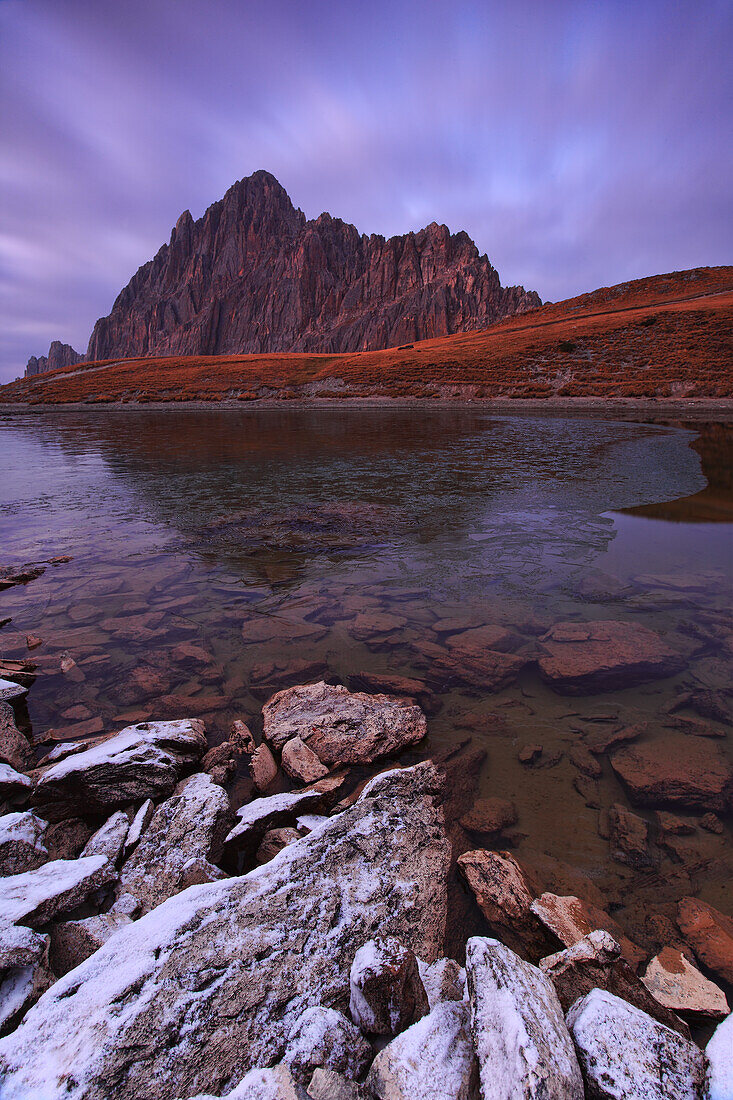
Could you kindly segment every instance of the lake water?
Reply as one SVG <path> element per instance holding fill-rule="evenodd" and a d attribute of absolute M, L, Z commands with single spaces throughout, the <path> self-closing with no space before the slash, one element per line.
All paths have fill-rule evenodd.
<path fill-rule="evenodd" d="M 443 411 L 326 409 L 283 411 L 108 410 L 0 413 L 0 565 L 74 556 L 29 585 L 0 592 L 0 615 L 14 618 L 0 633 L 3 658 L 32 657 L 39 669 L 27 701 L 34 738 L 47 751 L 49 737 L 72 738 L 98 719 L 106 731 L 147 717 L 204 716 L 212 742 L 224 739 L 233 717 L 245 718 L 257 731 L 262 702 L 282 687 L 323 677 L 357 688 L 387 674 L 422 681 L 430 735 L 414 759 L 470 736 L 489 754 L 480 776 L 481 793 L 514 799 L 519 819 L 505 841 L 521 858 L 550 855 L 591 877 L 640 940 L 650 911 L 673 916 L 675 899 L 692 892 L 730 913 L 730 819 L 720 835 L 699 829 L 699 815 L 683 815 L 696 829 L 671 849 L 656 845 L 656 869 L 641 873 L 611 860 L 602 822 L 605 807 L 628 801 L 606 760 L 600 780 L 587 784 L 568 754 L 593 729 L 648 722 L 646 737 L 663 738 L 680 720 L 670 709 L 689 688 L 708 688 L 725 697 L 730 688 L 733 574 L 732 501 L 724 470 L 732 438 L 724 425 L 681 428 L 578 417 L 501 415 L 466 409 Z M 555 621 L 623 620 L 655 629 L 689 661 L 681 675 L 611 692 L 568 698 L 548 688 L 532 660 L 538 638 Z M 474 676 L 464 679 L 449 642 L 458 630 L 488 624 L 510 627 L 527 664 L 514 683 L 495 691 Z M 530 742 L 544 747 L 539 766 L 525 767 L 516 754 Z M 75 683 L 59 671 L 61 654 L 73 656 L 85 678 Z M 43 645 L 28 654 L 25 635 L 43 637 Z M 247 795 L 246 772 L 233 794 Z M 658 834 L 655 813 L 642 811 Z"/>

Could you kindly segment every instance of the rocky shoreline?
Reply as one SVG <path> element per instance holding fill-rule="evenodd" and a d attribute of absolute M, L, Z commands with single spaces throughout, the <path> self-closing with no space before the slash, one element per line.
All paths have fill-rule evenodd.
<path fill-rule="evenodd" d="M 264 703 L 262 744 L 237 720 L 227 741 L 211 749 L 199 719 L 139 723 L 109 735 L 58 745 L 37 764 L 16 719 L 26 687 L 3 682 L 0 845 L 0 1015 L 0 1097 L 87 1100 L 155 1095 L 166 1100 L 216 1096 L 232 1100 L 448 1098 L 574 1097 L 730 1098 L 733 1075 L 733 1022 L 723 987 L 733 982 L 733 921 L 693 897 L 682 899 L 668 947 L 650 959 L 593 899 L 552 892 L 508 851 L 492 846 L 463 851 L 455 840 L 464 826 L 497 836 L 511 824 L 511 803 L 473 797 L 478 752 L 467 742 L 433 760 L 401 768 L 394 759 L 425 737 L 425 715 L 414 700 L 319 683 L 286 688 Z M 236 769 L 246 764 L 255 788 L 252 800 L 234 807 L 226 790 Z M 633 813 L 610 824 L 635 859 L 644 848 Z M 691 1037 L 701 1025 L 718 1026 L 704 1051 Z M 267 793 L 282 768 L 293 783 L 290 792 Z M 719 797 L 731 802 L 730 776 Z"/>

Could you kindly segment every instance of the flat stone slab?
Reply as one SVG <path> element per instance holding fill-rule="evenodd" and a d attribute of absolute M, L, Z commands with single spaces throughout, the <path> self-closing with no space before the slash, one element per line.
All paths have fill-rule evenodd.
<path fill-rule="evenodd" d="M 644 984 L 656 1000 L 677 1014 L 698 1019 L 722 1019 L 728 1015 L 730 1010 L 725 994 L 719 987 L 705 977 L 686 957 L 679 949 L 667 947 L 651 960 L 643 977 Z"/>
<path fill-rule="evenodd" d="M 683 670 L 686 664 L 685 658 L 667 644 L 660 635 L 638 624 L 612 620 L 603 620 L 584 623 L 567 622 L 555 624 L 541 640 L 539 667 L 543 679 L 559 694 L 579 695 L 620 689 L 651 680 L 674 675 Z"/>
<path fill-rule="evenodd" d="M 719 746 L 706 740 L 672 732 L 652 742 L 643 742 L 620 749 L 611 756 L 612 768 L 627 788 L 631 800 L 638 805 L 654 807 L 675 806 L 685 808 L 727 812 L 733 805 L 733 767 Z"/>

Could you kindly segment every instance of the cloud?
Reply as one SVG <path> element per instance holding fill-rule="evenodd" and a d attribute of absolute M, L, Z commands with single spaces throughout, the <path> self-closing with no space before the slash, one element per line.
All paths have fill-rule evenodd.
<path fill-rule="evenodd" d="M 0 380 L 14 376 L 56 336 L 83 350 L 96 318 L 108 312 L 118 291 L 165 240 L 183 208 L 198 216 L 236 180 L 260 167 L 273 171 L 309 218 L 326 209 L 368 232 L 399 233 L 436 220 L 469 232 L 508 283 L 519 282 L 554 300 L 598 286 L 673 268 L 730 262 L 733 237 L 727 190 L 733 159 L 728 130 L 733 86 L 733 8 L 715 0 L 699 6 L 650 2 L 559 0 L 555 3 L 376 0 L 370 5 L 272 0 L 126 0 L 4 0 L 0 5 L 0 87 L 4 136 L 0 175 Z"/>

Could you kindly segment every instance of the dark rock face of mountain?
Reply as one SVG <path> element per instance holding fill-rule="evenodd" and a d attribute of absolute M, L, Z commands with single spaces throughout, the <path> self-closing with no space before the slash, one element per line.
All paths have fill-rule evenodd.
<path fill-rule="evenodd" d="M 151 261 L 141 267 L 118 297 L 109 316 L 97 321 L 88 347 L 87 360 L 144 355 L 184 355 L 297 351 L 334 352 L 369 350 L 485 327 L 498 319 L 542 304 L 537 294 L 518 287 L 502 288 L 497 272 L 464 232 L 454 234 L 434 223 L 417 233 L 390 238 L 360 235 L 355 227 L 325 214 L 309 222 L 273 176 L 261 170 L 235 184 L 195 222 L 187 210 L 179 219 L 169 240 Z"/>
<path fill-rule="evenodd" d="M 31 356 L 26 367 L 26 378 L 32 376 L 71 365 L 75 365 L 84 360 L 85 356 L 76 352 L 69 344 L 63 344 L 59 341 L 53 341 L 50 346 L 48 356 L 42 356 L 38 358 Z"/>

